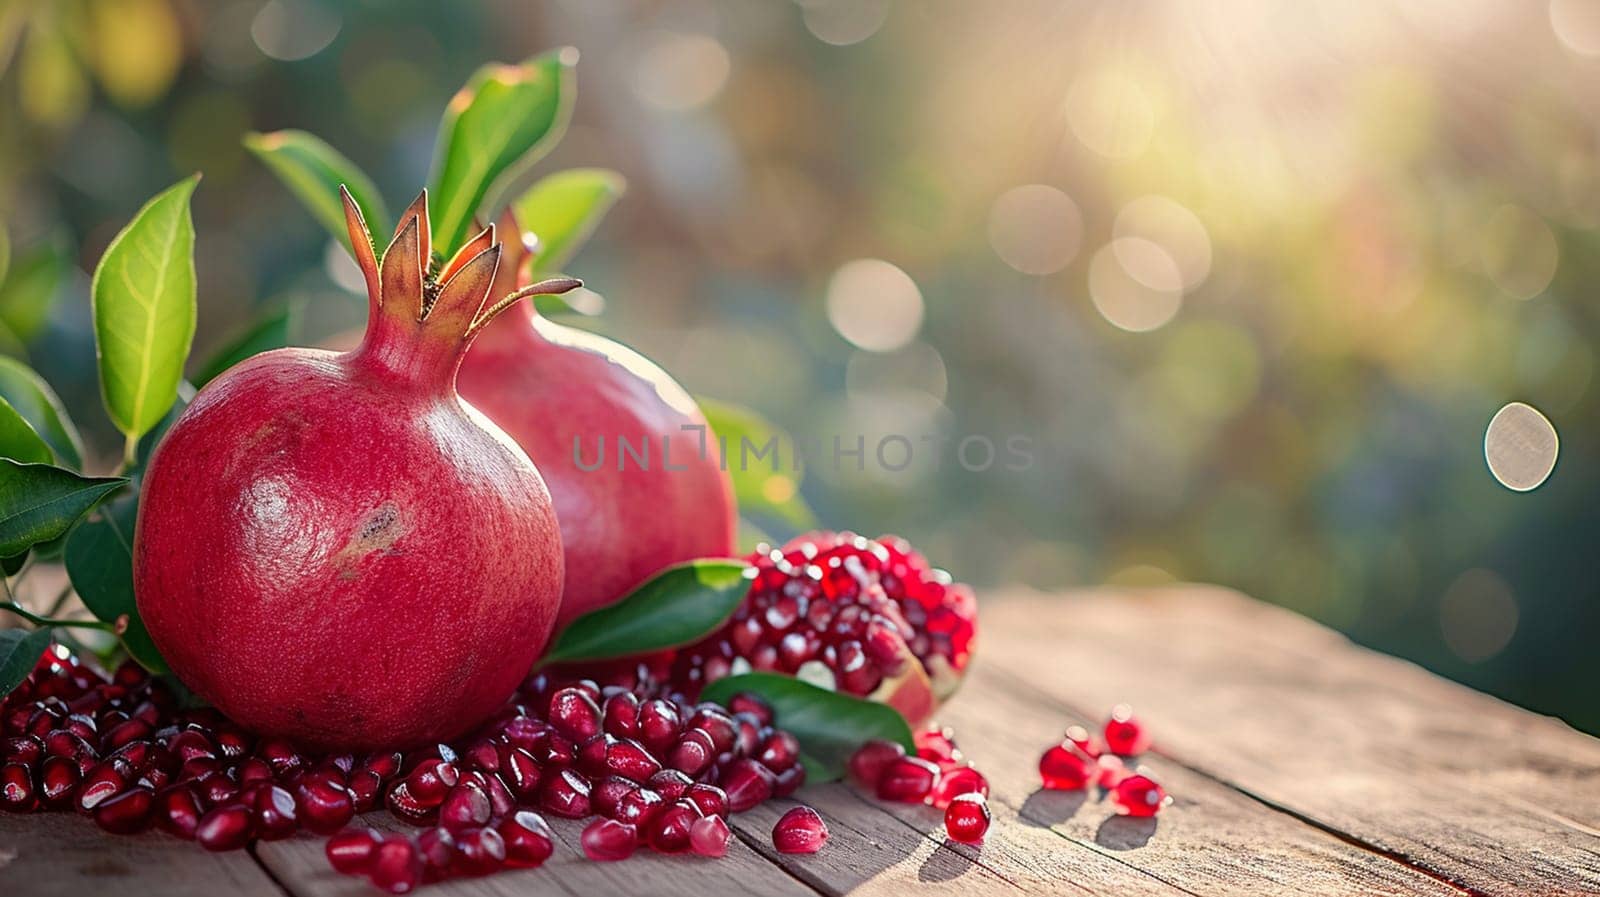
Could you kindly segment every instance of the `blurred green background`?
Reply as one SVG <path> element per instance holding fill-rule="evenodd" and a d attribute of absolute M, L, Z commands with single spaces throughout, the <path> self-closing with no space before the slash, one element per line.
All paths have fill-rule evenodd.
<path fill-rule="evenodd" d="M 582 51 L 575 124 L 539 171 L 588 164 L 625 172 L 631 191 L 572 269 L 608 300 L 603 316 L 578 322 L 624 340 L 662 363 L 693 391 L 746 404 L 825 449 L 804 480 L 803 494 L 831 526 L 903 533 L 962 578 L 985 586 L 1216 581 L 1313 616 L 1372 646 L 1600 732 L 1600 576 L 1595 360 L 1600 264 L 1600 5 L 1577 0 L 1411 0 L 1393 3 L 1079 3 L 1056 0 L 584 0 L 470 3 L 303 0 L 0 0 L 0 203 L 13 261 L 0 290 L 0 350 L 28 358 L 76 409 L 97 405 L 86 275 L 116 230 L 147 197 L 194 169 L 206 174 L 195 200 L 200 288 L 199 359 L 253 318 L 290 301 L 305 303 L 300 338 L 310 343 L 359 323 L 364 311 L 341 251 L 239 142 L 245 131 L 300 127 L 324 137 L 371 173 L 397 209 L 423 184 L 442 105 L 478 65 L 569 43 Z M 1562 453 L 1550 479 L 1531 493 L 1506 489 L 1485 464 L 1485 426 L 1510 401 L 1535 405 L 1560 432 Z M 873 450 L 891 433 L 914 444 L 909 466 L 895 443 L 880 465 Z M 1032 463 L 1008 465 L 1010 439 L 1025 439 Z M 93 430 L 85 435 L 109 459 L 120 440 Z M 832 463 L 832 438 L 867 455 Z"/>

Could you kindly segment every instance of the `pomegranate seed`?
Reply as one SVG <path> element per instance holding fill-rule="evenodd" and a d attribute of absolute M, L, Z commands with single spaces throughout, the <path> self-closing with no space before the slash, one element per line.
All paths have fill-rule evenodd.
<path fill-rule="evenodd" d="M 874 739 L 866 742 L 850 757 L 848 765 L 852 776 L 858 783 L 866 787 L 875 789 L 884 772 L 895 762 L 906 756 L 906 752 L 903 746 L 896 742 Z"/>
<path fill-rule="evenodd" d="M 500 776 L 491 774 L 481 774 L 483 778 L 483 784 L 490 800 L 493 817 L 504 817 L 514 812 L 517 806 L 517 802 Z"/>
<path fill-rule="evenodd" d="M 1119 755 L 1128 756 L 1142 753 L 1150 747 L 1151 739 L 1141 722 L 1134 717 L 1131 706 L 1119 703 L 1113 710 L 1103 729 L 1104 740 L 1109 750 Z"/>
<path fill-rule="evenodd" d="M 396 817 L 416 825 L 427 825 L 436 817 L 437 807 L 422 804 L 411 795 L 406 781 L 402 780 L 396 783 L 390 790 L 386 797 L 386 806 Z"/>
<path fill-rule="evenodd" d="M 955 797 L 965 794 L 978 794 L 986 798 L 989 794 L 989 785 L 985 777 L 972 767 L 962 767 L 942 773 L 930 796 L 930 803 L 937 808 L 946 808 Z"/>
<path fill-rule="evenodd" d="M 298 822 L 295 797 L 285 789 L 275 784 L 260 784 L 252 802 L 255 818 L 256 834 L 263 840 L 278 840 L 292 835 L 298 829 Z"/>
<path fill-rule="evenodd" d="M 640 739 L 648 749 L 659 756 L 676 742 L 682 728 L 681 719 L 677 707 L 669 701 L 657 698 L 642 703 L 639 714 Z"/>
<path fill-rule="evenodd" d="M 659 793 L 665 798 L 670 801 L 683 797 L 694 783 L 693 779 L 682 771 L 675 769 L 664 769 L 649 777 L 646 781 L 646 785 Z"/>
<path fill-rule="evenodd" d="M 624 796 L 639 788 L 639 784 L 624 778 L 612 776 L 604 779 L 592 786 L 590 798 L 591 809 L 595 814 L 609 817 L 614 814 L 616 806 Z"/>
<path fill-rule="evenodd" d="M 1134 817 L 1153 817 L 1170 802 L 1163 788 L 1153 780 L 1142 774 L 1134 774 L 1126 777 L 1117 785 L 1112 793 L 1113 800 L 1117 803 L 1119 813 Z"/>
<path fill-rule="evenodd" d="M 1099 757 L 1104 751 L 1104 746 L 1099 737 L 1088 732 L 1083 726 L 1073 725 L 1068 727 L 1065 733 L 1065 740 L 1073 744 L 1090 757 Z"/>
<path fill-rule="evenodd" d="M 94 809 L 94 819 L 101 828 L 109 832 L 120 834 L 132 834 L 143 830 L 148 826 L 154 801 L 154 793 L 149 788 L 135 787 L 98 802 Z"/>
<path fill-rule="evenodd" d="M 726 793 L 721 787 L 707 783 L 694 783 L 685 790 L 681 797 L 695 804 L 703 816 L 720 816 L 728 813 L 728 798 Z"/>
<path fill-rule="evenodd" d="M 380 889 L 393 894 L 405 894 L 416 888 L 422 877 L 422 860 L 416 845 L 403 837 L 389 836 L 379 843 L 373 852 L 367 872 L 370 882 Z"/>
<path fill-rule="evenodd" d="M 546 730 L 533 738 L 529 745 L 528 749 L 537 762 L 547 767 L 569 766 L 576 760 L 577 748 L 569 739 L 552 730 Z"/>
<path fill-rule="evenodd" d="M 237 768 L 238 780 L 242 787 L 258 783 L 274 781 L 275 775 L 270 765 L 265 761 L 259 758 L 251 757 L 241 761 Z"/>
<path fill-rule="evenodd" d="M 351 795 L 355 814 L 371 811 L 376 805 L 378 796 L 382 787 L 382 781 L 376 773 L 369 770 L 359 770 L 351 775 L 347 788 Z"/>
<path fill-rule="evenodd" d="M 254 834 L 254 818 L 250 808 L 238 803 L 229 803 L 215 807 L 201 817 L 195 830 L 195 840 L 204 848 L 211 851 L 228 851 L 244 847 Z"/>
<path fill-rule="evenodd" d="M 797 737 L 786 731 L 778 730 L 769 735 L 761 745 L 754 758 L 776 773 L 782 773 L 795 765 L 799 757 L 800 746 Z"/>
<path fill-rule="evenodd" d="M 1096 774 L 1096 782 L 1102 789 L 1111 790 L 1131 774 L 1120 757 L 1113 754 L 1104 754 L 1096 758 L 1097 769 Z"/>
<path fill-rule="evenodd" d="M 333 835 L 325 844 L 325 853 L 334 870 L 344 874 L 356 874 L 366 871 L 372 861 L 375 851 L 383 836 L 376 830 L 367 828 L 345 830 Z"/>
<path fill-rule="evenodd" d="M 78 786 L 80 775 L 77 765 L 71 758 L 59 756 L 45 756 L 40 769 L 40 783 L 39 796 L 42 803 L 47 807 L 63 809 L 69 806 Z"/>
<path fill-rule="evenodd" d="M 776 778 L 766 767 L 748 758 L 739 758 L 722 773 L 720 785 L 726 792 L 729 810 L 733 812 L 743 812 L 763 802 L 772 796 Z"/>
<path fill-rule="evenodd" d="M 747 692 L 740 692 L 731 697 L 728 704 L 728 710 L 734 713 L 751 713 L 760 725 L 765 726 L 772 725 L 773 715 L 770 705 L 760 696 Z"/>
<path fill-rule="evenodd" d="M 452 869 L 462 875 L 472 877 L 491 874 L 504 866 L 506 858 L 506 845 L 496 828 L 482 827 L 461 829 L 450 832 L 457 853 Z"/>
<path fill-rule="evenodd" d="M 662 795 L 652 789 L 640 787 L 631 791 L 618 800 L 609 817 L 644 830 L 666 809 L 669 803 Z"/>
<path fill-rule="evenodd" d="M 1094 760 L 1070 742 L 1064 742 L 1048 749 L 1041 758 L 1039 766 L 1043 787 L 1050 790 L 1078 790 L 1087 786 L 1095 766 Z"/>
<path fill-rule="evenodd" d="M 573 685 L 559 690 L 551 697 L 549 709 L 549 722 L 559 731 L 579 744 L 601 733 L 601 712 L 594 699 L 587 691 Z"/>
<path fill-rule="evenodd" d="M 457 864 L 457 851 L 454 837 L 447 828 L 433 827 L 424 830 L 416 838 L 416 846 L 423 865 L 422 878 L 424 882 L 439 881 L 450 877 Z"/>
<path fill-rule="evenodd" d="M 530 753 L 520 748 L 502 746 L 501 767 L 501 778 L 515 797 L 524 801 L 532 800 L 536 794 L 541 775 L 541 769 Z"/>
<path fill-rule="evenodd" d="M 947 761 L 956 761 L 960 759 L 960 753 L 955 744 L 952 731 L 947 728 L 933 727 L 915 734 L 914 739 L 917 756 L 940 764 Z"/>
<path fill-rule="evenodd" d="M 194 783 L 196 790 L 202 801 L 208 808 L 223 803 L 230 802 L 239 796 L 240 788 L 225 772 L 217 771 L 206 774 Z"/>
<path fill-rule="evenodd" d="M 786 797 L 792 794 L 804 784 L 806 776 L 805 768 L 797 763 L 777 775 L 774 785 L 774 795 L 778 797 Z"/>
<path fill-rule="evenodd" d="M 32 771 L 26 764 L 18 762 L 7 762 L 0 769 L 0 807 L 10 812 L 23 813 L 32 811 L 37 803 Z"/>
<path fill-rule="evenodd" d="M 420 804 L 426 806 L 437 806 L 444 798 L 446 793 L 459 782 L 459 769 L 453 764 L 440 759 L 430 758 L 423 761 L 407 775 L 404 781 L 411 797 Z"/>
<path fill-rule="evenodd" d="M 717 815 L 709 815 L 695 820 L 690 826 L 690 849 L 694 854 L 710 857 L 721 857 L 727 854 L 732 835 L 731 830 L 724 819 Z"/>
<path fill-rule="evenodd" d="M 154 812 L 156 826 L 168 833 L 187 840 L 194 839 L 202 815 L 198 799 L 188 786 L 178 785 L 166 788 L 157 794 Z"/>
<path fill-rule="evenodd" d="M 991 815 L 985 795 L 977 793 L 964 793 L 954 797 L 949 803 L 945 813 L 945 824 L 947 835 L 953 840 L 964 843 L 973 844 L 981 843 L 991 823 Z"/>
<path fill-rule="evenodd" d="M 20 735 L 8 738 L 0 748 L 0 757 L 4 757 L 7 762 L 14 762 L 26 764 L 37 764 L 45 752 L 43 744 L 37 737 L 30 735 Z"/>
<path fill-rule="evenodd" d="M 349 824 L 354 815 L 354 799 L 348 790 L 342 786 L 314 776 L 304 776 L 298 783 L 295 793 L 298 816 L 305 828 L 317 834 L 330 834 L 343 828 Z"/>
<path fill-rule="evenodd" d="M 303 765 L 303 758 L 288 742 L 277 738 L 266 738 L 257 744 L 255 755 L 264 760 L 280 775 Z"/>
<path fill-rule="evenodd" d="M 618 738 L 636 738 L 640 736 L 641 730 L 639 718 L 640 702 L 639 698 L 631 692 L 621 692 L 607 697 L 603 709 L 603 728 L 606 733 Z"/>
<path fill-rule="evenodd" d="M 668 762 L 671 767 L 679 770 L 692 777 L 704 771 L 712 762 L 717 755 L 711 736 L 703 730 L 691 728 L 685 732 L 683 736 L 668 754 Z"/>
<path fill-rule="evenodd" d="M 143 719 L 133 718 L 119 723 L 108 731 L 103 743 L 107 748 L 116 749 L 135 741 L 147 738 L 153 731 L 153 727 Z"/>
<path fill-rule="evenodd" d="M 500 822 L 497 829 L 504 843 L 506 865 L 515 868 L 532 868 L 542 865 L 553 853 L 554 836 L 546 820 L 537 813 L 530 811 L 519 811 Z"/>
<path fill-rule="evenodd" d="M 895 761 L 884 770 L 877 784 L 876 793 L 879 799 L 912 803 L 920 803 L 927 799 L 939 779 L 939 770 L 936 764 L 918 757 L 907 756 Z"/>
<path fill-rule="evenodd" d="M 778 821 L 773 830 L 772 837 L 774 845 L 779 852 L 788 854 L 817 853 L 829 838 L 826 824 L 815 810 L 806 806 L 797 806 L 785 813 Z"/>
<path fill-rule="evenodd" d="M 439 809 L 438 824 L 455 834 L 461 830 L 470 827 L 481 827 L 489 822 L 492 811 L 490 800 L 484 789 L 475 782 L 464 780 L 450 790 Z"/>
<path fill-rule="evenodd" d="M 398 752 L 383 752 L 379 751 L 372 754 L 363 760 L 357 771 L 369 771 L 376 774 L 380 780 L 385 783 L 397 775 L 403 762 L 403 756 Z"/>
<path fill-rule="evenodd" d="M 540 806 L 547 811 L 557 816 L 579 819 L 590 815 L 590 796 L 591 786 L 589 780 L 574 770 L 565 769 L 545 779 L 540 788 Z"/>
<path fill-rule="evenodd" d="M 648 827 L 648 840 L 651 847 L 659 853 L 681 853 L 690 849 L 690 828 L 697 819 L 702 818 L 696 805 L 686 800 L 680 800 L 671 804 L 656 817 L 653 824 Z"/>
<path fill-rule="evenodd" d="M 661 763 L 642 745 L 630 739 L 622 739 L 606 745 L 604 767 L 610 773 L 643 782 L 662 769 Z"/>
<path fill-rule="evenodd" d="M 713 705 L 702 705 L 689 719 L 687 727 L 700 729 L 710 736 L 715 753 L 720 754 L 731 750 L 734 746 L 738 731 L 736 724 L 728 715 Z"/>
<path fill-rule="evenodd" d="M 617 861 L 627 859 L 633 853 L 637 843 L 637 834 L 633 826 L 610 819 L 603 818 L 591 823 L 582 831 L 580 842 L 584 853 L 590 860 L 601 861 Z"/>

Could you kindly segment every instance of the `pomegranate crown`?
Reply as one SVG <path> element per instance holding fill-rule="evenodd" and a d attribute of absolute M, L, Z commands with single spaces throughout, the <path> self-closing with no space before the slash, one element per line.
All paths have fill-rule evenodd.
<path fill-rule="evenodd" d="M 519 301 L 529 296 L 560 294 L 583 285 L 571 277 L 550 278 L 515 290 L 516 270 L 508 271 L 509 277 L 498 277 L 503 248 L 496 238 L 496 225 L 490 224 L 463 245 L 434 272 L 426 190 L 422 191 L 402 215 L 394 237 L 380 259 L 360 210 L 347 189 L 340 187 L 352 249 L 365 279 L 369 301 L 369 338 L 372 331 L 399 326 L 406 331 L 419 330 L 464 349 L 489 321 Z M 520 233 L 508 259 L 515 269 L 525 256 Z"/>

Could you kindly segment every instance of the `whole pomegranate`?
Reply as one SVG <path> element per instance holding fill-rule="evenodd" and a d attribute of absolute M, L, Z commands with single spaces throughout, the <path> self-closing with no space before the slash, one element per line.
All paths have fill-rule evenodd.
<path fill-rule="evenodd" d="M 737 512 L 730 483 L 704 417 L 689 394 L 654 363 L 625 346 L 591 333 L 557 324 L 539 316 L 531 303 L 523 303 L 487 326 L 462 363 L 459 378 L 460 394 L 512 436 L 540 469 L 554 499 L 565 552 L 566 580 L 557 625 L 613 602 L 666 566 L 695 558 L 732 555 L 736 546 Z M 527 245 L 508 239 L 495 293 L 507 293 L 526 278 Z M 507 215 L 501 229 L 515 232 L 518 224 Z"/>
<path fill-rule="evenodd" d="M 181 680 L 243 726 L 320 747 L 346 750 L 445 741 L 500 708 L 540 652 L 554 624 L 564 569 L 552 499 L 537 469 L 512 441 L 457 396 L 454 377 L 462 355 L 483 325 L 512 301 L 484 307 L 502 253 L 491 227 L 470 242 L 432 278 L 425 193 L 408 211 L 380 266 L 361 215 L 346 193 L 345 215 L 370 296 L 365 341 L 349 354 L 291 347 L 256 355 L 208 383 L 165 436 L 145 474 L 133 549 L 136 604 L 158 647 Z M 563 278 L 527 291 L 561 292 L 577 284 Z"/>
<path fill-rule="evenodd" d="M 762 545 L 749 559 L 758 569 L 749 593 L 724 626 L 697 644 L 678 650 L 672 662 L 671 681 L 692 693 L 722 676 L 753 670 L 786 673 L 828 688 L 892 705 L 914 725 L 925 720 L 958 686 L 976 644 L 976 601 L 971 589 L 933 567 L 903 539 L 887 535 L 873 541 L 850 532 L 806 533 L 779 548 Z"/>

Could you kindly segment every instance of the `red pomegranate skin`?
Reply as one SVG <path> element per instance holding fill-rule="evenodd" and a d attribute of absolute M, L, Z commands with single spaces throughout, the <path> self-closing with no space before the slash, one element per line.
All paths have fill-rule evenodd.
<path fill-rule="evenodd" d="M 521 303 L 488 325 L 461 365 L 458 383 L 461 394 L 515 439 L 539 468 L 554 498 L 565 552 L 566 581 L 557 625 L 616 601 L 662 568 L 695 558 L 732 556 L 736 548 L 737 511 L 729 478 L 720 465 L 720 452 L 700 410 L 686 391 L 653 362 L 625 346 L 591 333 L 557 324 L 536 314 L 532 303 Z M 619 435 L 637 452 L 643 441 L 650 442 L 648 469 L 631 454 L 619 465 Z M 511 239 L 501 277 L 521 268 Z M 601 436 L 605 444 L 604 463 L 590 471 L 597 461 Z M 582 466 L 575 459 L 575 439 L 581 451 Z"/>
<path fill-rule="evenodd" d="M 398 291 L 421 297 L 419 259 L 428 253 L 412 229 L 408 253 L 389 247 L 380 280 L 370 248 L 362 260 L 373 296 L 366 340 L 350 354 L 298 348 L 265 352 L 234 367 L 201 390 L 155 451 L 144 479 L 133 552 L 137 606 L 160 651 L 183 682 L 244 726 L 320 748 L 353 750 L 443 741 L 460 734 L 498 708 L 527 672 L 549 636 L 559 603 L 563 564 L 554 507 L 540 474 L 513 441 L 455 395 L 452 377 L 499 254 L 461 266 L 480 281 L 475 304 L 466 288 L 445 287 L 425 320 L 403 310 Z M 415 221 L 427 232 L 425 205 Z M 408 260 L 415 271 L 390 273 Z"/>

